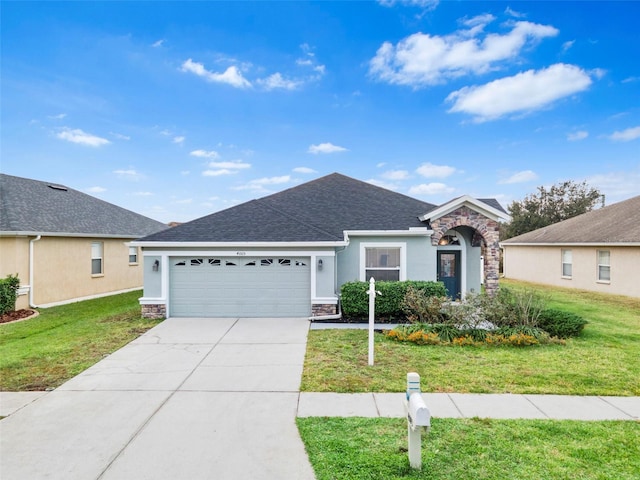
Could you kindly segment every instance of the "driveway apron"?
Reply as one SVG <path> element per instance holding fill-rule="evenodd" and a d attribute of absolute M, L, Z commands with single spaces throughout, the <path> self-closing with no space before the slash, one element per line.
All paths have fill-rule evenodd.
<path fill-rule="evenodd" d="M 299 388 L 309 324 L 306 319 L 197 319 L 175 318 L 169 319 L 52 392 L 40 398 L 0 422 L 0 477 L 20 479 L 110 479 L 313 479 L 314 475 L 295 424 Z"/>

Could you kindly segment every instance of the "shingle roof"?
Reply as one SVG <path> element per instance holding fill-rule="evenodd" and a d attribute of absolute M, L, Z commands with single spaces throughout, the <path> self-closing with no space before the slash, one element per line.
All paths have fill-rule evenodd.
<path fill-rule="evenodd" d="M 413 227 L 427 227 L 417 217 L 433 209 L 434 205 L 336 173 L 315 180 L 263 198 L 255 200 L 209 215 L 142 239 L 140 241 L 174 242 L 333 242 L 343 240 L 345 230 L 406 230 Z"/>
<path fill-rule="evenodd" d="M 24 232 L 44 234 L 75 234 L 117 236 L 136 238 L 157 232 L 168 227 L 162 223 L 62 185 L 3 174 L 0 174 L 0 232 Z"/>
<path fill-rule="evenodd" d="M 569 243 L 640 243 L 640 195 L 627 200 L 604 207 L 540 229 L 517 236 L 501 242 L 503 244 L 516 244 L 529 243 L 533 244 L 554 243 L 564 244 Z"/>
<path fill-rule="evenodd" d="M 425 227 L 426 225 L 418 220 L 419 215 L 432 208 L 431 204 L 339 174 L 335 173 L 295 187 L 209 215 L 142 239 L 144 241 L 237 242 L 278 242 L 343 241 L 345 230 L 405 230 L 411 227 Z"/>

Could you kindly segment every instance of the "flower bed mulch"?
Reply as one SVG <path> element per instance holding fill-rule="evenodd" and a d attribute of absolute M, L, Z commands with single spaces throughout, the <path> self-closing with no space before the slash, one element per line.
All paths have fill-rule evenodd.
<path fill-rule="evenodd" d="M 0 324 L 7 323 L 24 319 L 33 316 L 38 313 L 34 310 L 26 309 L 19 309 L 21 310 L 11 311 L 1 315 L 0 318 Z"/>

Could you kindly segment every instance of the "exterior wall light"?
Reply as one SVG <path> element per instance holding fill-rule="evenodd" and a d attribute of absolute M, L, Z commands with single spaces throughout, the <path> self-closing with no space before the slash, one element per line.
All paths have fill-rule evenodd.
<path fill-rule="evenodd" d="M 153 264 L 152 269 L 155 272 L 159 271 L 160 261 L 156 259 Z"/>
<path fill-rule="evenodd" d="M 320 270 L 322 270 L 323 266 L 323 261 L 322 259 L 318 259 L 317 265 L 317 269 Z"/>

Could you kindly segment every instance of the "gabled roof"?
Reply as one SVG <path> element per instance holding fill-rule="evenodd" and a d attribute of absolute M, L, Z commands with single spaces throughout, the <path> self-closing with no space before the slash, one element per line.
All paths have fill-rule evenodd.
<path fill-rule="evenodd" d="M 421 221 L 427 221 L 439 218 L 463 206 L 467 206 L 497 221 L 501 219 L 507 220 L 509 216 L 496 199 L 476 199 L 467 195 L 465 195 L 451 200 L 439 206 L 435 207 L 420 217 Z"/>
<path fill-rule="evenodd" d="M 434 209 L 435 205 L 425 202 L 336 173 L 326 176 L 260 199 L 250 201 L 149 236 L 139 240 L 143 242 L 248 243 L 273 242 L 343 242 L 346 231 L 405 231 L 418 228 L 424 230 L 429 226 L 418 218 L 426 212 Z"/>
<path fill-rule="evenodd" d="M 69 236 L 76 235 L 118 237 L 135 239 L 168 228 L 167 225 L 62 185 L 3 174 L 0 174 L 0 233 L 5 235 L 28 234 L 43 234 Z"/>
<path fill-rule="evenodd" d="M 506 240 L 500 243 L 505 245 L 520 244 L 596 244 L 629 243 L 640 244 L 640 195 L 626 200 L 598 209 Z"/>
<path fill-rule="evenodd" d="M 339 242 L 344 241 L 344 230 L 406 230 L 412 227 L 426 227 L 417 217 L 434 205 L 339 174 L 335 173 L 265 197 L 235 206 L 192 221 L 142 239 L 140 241 L 167 242 Z"/>

